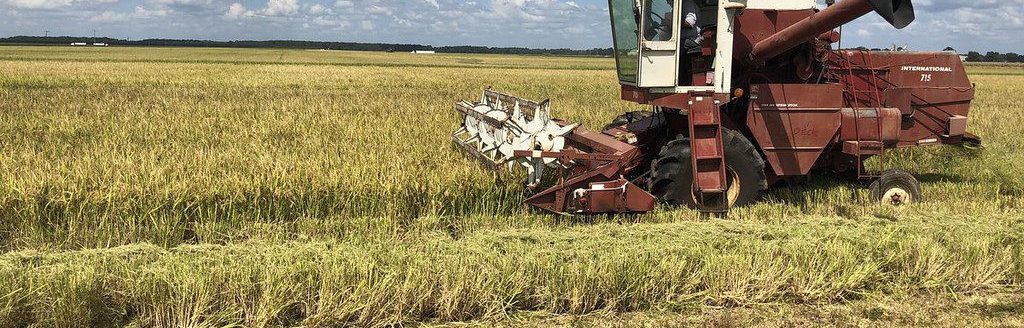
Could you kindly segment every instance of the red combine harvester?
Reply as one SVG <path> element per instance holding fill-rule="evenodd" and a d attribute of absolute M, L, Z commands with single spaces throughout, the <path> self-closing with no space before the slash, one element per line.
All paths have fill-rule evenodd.
<path fill-rule="evenodd" d="M 898 29 L 912 23 L 915 13 L 910 0 L 843 0 L 818 11 L 813 0 L 609 0 L 621 99 L 653 106 L 651 111 L 625 113 L 600 132 L 551 119 L 549 105 L 486 90 L 479 102 L 462 102 L 455 106 L 466 118 L 462 127 L 453 136 L 453 142 L 494 169 L 524 165 L 529 173 L 528 188 L 539 190 L 526 200 L 528 204 L 556 213 L 583 214 L 648 212 L 659 203 L 688 206 L 707 212 L 721 212 L 756 201 L 764 190 L 776 182 L 806 176 L 813 168 L 826 167 L 865 180 L 873 179 L 871 194 L 878 201 L 898 205 L 922 200 L 918 181 L 904 171 L 879 168 L 868 170 L 864 161 L 894 148 L 944 144 L 980 144 L 979 138 L 966 132 L 968 111 L 975 91 L 957 54 L 948 52 L 898 52 L 831 49 L 841 39 L 835 28 L 874 11 Z M 682 37 L 688 16 L 701 17 L 693 26 L 701 26 L 700 39 Z M 557 178 L 542 179 L 545 167 L 559 171 Z"/>

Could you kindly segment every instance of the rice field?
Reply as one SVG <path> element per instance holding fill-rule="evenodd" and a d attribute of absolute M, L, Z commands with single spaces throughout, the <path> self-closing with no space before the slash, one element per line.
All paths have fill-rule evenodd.
<path fill-rule="evenodd" d="M 450 146 L 449 136 L 461 120 L 451 107 L 458 99 L 475 99 L 486 85 L 531 99 L 552 98 L 555 116 L 596 127 L 637 106 L 619 100 L 613 60 L 601 58 L 543 57 L 239 49 L 0 47 L 0 327 L 101 326 L 187 327 L 242 326 L 544 325 L 548 326 L 833 325 L 1024 325 L 1024 159 L 1019 140 L 1024 131 L 1024 66 L 969 66 L 978 91 L 968 130 L 983 137 L 985 150 L 948 147 L 919 148 L 887 156 L 888 163 L 918 175 L 927 201 L 898 209 L 869 203 L 866 187 L 839 180 L 822 171 L 803 183 L 772 188 L 761 203 L 720 218 L 706 218 L 686 209 L 662 210 L 646 215 L 580 219 L 548 215 L 521 206 L 523 176 L 486 171 Z M 934 315 L 936 303 L 948 313 Z"/>

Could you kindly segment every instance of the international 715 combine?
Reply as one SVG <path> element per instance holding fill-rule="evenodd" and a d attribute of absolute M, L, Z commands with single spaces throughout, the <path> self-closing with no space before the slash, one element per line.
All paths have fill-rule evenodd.
<path fill-rule="evenodd" d="M 816 168 L 827 168 L 871 183 L 871 196 L 884 203 L 905 204 L 923 199 L 917 179 L 903 171 L 864 164 L 869 157 L 884 157 L 887 150 L 924 145 L 980 143 L 979 138 L 966 132 L 967 116 L 975 91 L 957 54 L 948 52 L 899 52 L 832 49 L 842 36 L 834 29 L 873 11 L 899 29 L 915 20 L 911 0 L 842 0 L 819 11 L 814 0 L 608 0 L 622 100 L 651 105 L 651 111 L 625 113 L 599 132 L 551 118 L 549 105 L 486 90 L 479 102 L 461 102 L 455 106 L 466 117 L 462 127 L 453 135 L 453 142 L 494 169 L 524 165 L 529 174 L 528 187 L 535 192 L 525 202 L 555 213 L 584 214 L 641 212 L 652 211 L 659 203 L 692 207 L 707 212 L 721 212 L 756 201 L 764 190 L 776 182 L 801 178 Z M 559 174 L 543 179 L 544 168 Z M 684 36 L 698 30 L 697 38 Z"/>

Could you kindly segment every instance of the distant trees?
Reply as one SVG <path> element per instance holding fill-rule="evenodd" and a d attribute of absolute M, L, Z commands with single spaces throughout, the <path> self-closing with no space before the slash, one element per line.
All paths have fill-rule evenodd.
<path fill-rule="evenodd" d="M 1003 54 L 998 52 L 989 51 L 982 55 L 981 53 L 974 51 L 970 51 L 967 55 L 966 61 L 971 62 L 1011 62 L 1015 63 L 1024 62 L 1024 56 L 1013 52 Z"/>
<path fill-rule="evenodd" d="M 436 47 L 427 45 L 411 44 L 363 43 L 279 40 L 259 41 L 223 41 L 164 39 L 125 40 L 109 38 L 73 37 L 58 37 L 14 36 L 16 37 L 0 38 L 0 43 L 33 44 L 49 44 L 66 45 L 76 42 L 85 42 L 90 43 L 97 42 L 120 46 L 156 46 L 179 47 L 215 47 L 238 48 L 268 48 L 313 49 L 400 52 L 410 52 L 418 50 L 430 50 L 447 53 L 480 53 L 503 54 L 549 55 L 582 56 L 611 56 L 612 48 L 597 48 L 584 50 L 566 49 L 537 49 L 513 47 L 448 46 Z"/>
<path fill-rule="evenodd" d="M 984 57 L 984 61 L 989 62 L 1000 62 L 1004 61 L 1004 57 L 1001 53 L 995 52 L 990 51 L 986 53 Z"/>

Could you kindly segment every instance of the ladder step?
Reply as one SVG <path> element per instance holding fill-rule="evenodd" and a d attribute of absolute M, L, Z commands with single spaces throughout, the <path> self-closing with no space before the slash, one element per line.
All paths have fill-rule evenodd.
<path fill-rule="evenodd" d="M 716 112 L 704 111 L 691 111 L 690 116 L 691 123 L 695 126 L 714 126 L 716 127 L 720 125 L 720 121 L 718 116 Z"/>
<path fill-rule="evenodd" d="M 721 160 L 724 158 L 719 155 L 712 155 L 708 154 L 710 155 L 698 155 L 694 158 L 698 161 L 711 160 Z"/>
<path fill-rule="evenodd" d="M 693 149 L 690 151 L 694 154 L 694 158 L 698 160 L 705 159 L 709 159 L 722 158 L 722 150 L 720 147 L 720 142 L 716 134 L 715 137 L 705 138 L 695 138 L 691 141 Z"/>
<path fill-rule="evenodd" d="M 720 161 L 722 160 L 722 156 L 717 154 L 705 154 L 701 155 L 694 156 L 694 158 L 698 161 L 704 161 L 713 160 Z"/>
<path fill-rule="evenodd" d="M 876 141 L 860 141 L 859 144 L 862 150 L 863 149 L 879 149 L 883 148 L 884 144 L 882 142 Z"/>
<path fill-rule="evenodd" d="M 882 142 L 874 141 L 847 141 L 843 143 L 844 152 L 846 153 L 864 156 L 865 155 L 877 155 L 882 154 L 885 150 L 884 144 Z"/>

